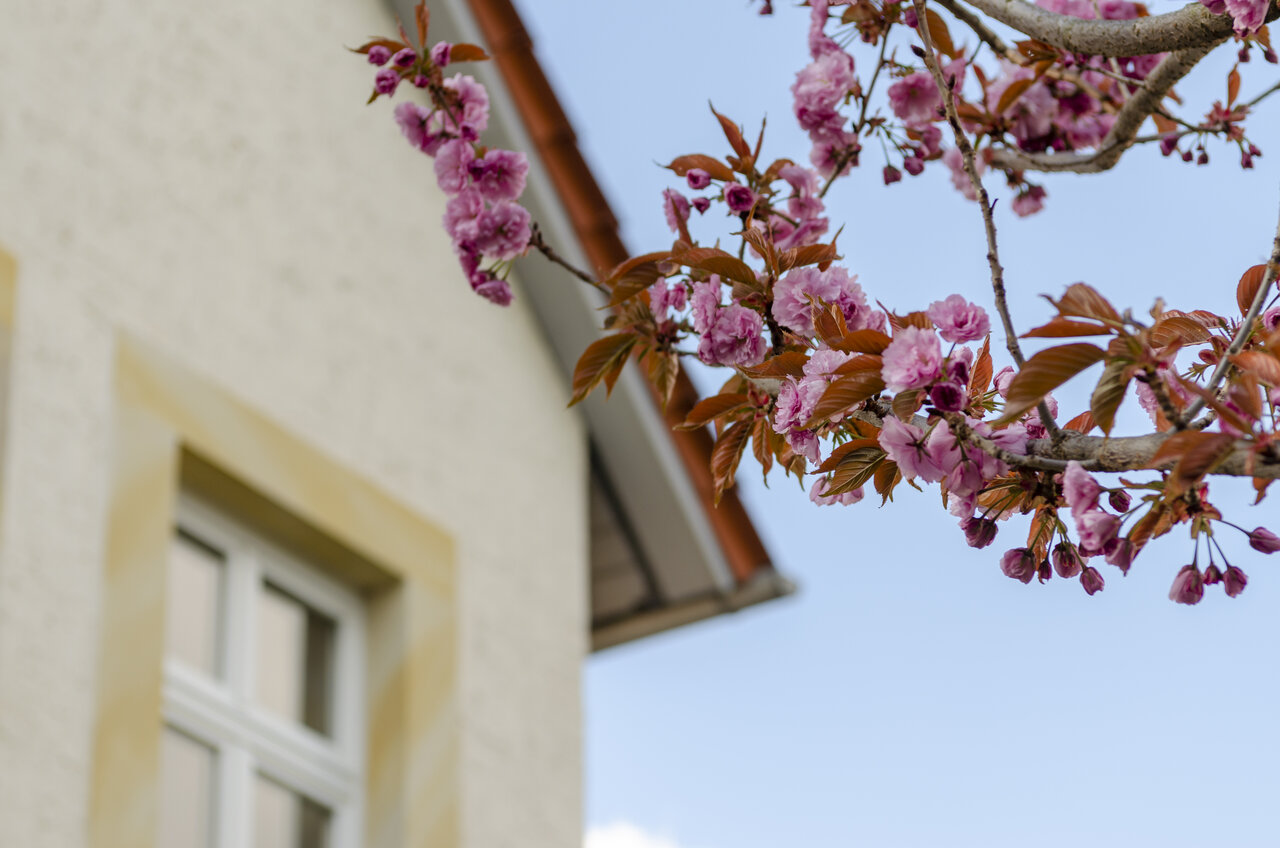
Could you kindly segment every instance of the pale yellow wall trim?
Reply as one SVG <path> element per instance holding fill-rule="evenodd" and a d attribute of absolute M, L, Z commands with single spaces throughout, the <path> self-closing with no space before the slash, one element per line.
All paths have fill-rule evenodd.
<path fill-rule="evenodd" d="M 17 264 L 15 258 L 0 246 L 0 325 L 11 330 L 13 326 L 17 275 Z"/>
<path fill-rule="evenodd" d="M 457 612 L 454 547 L 449 535 L 373 484 L 360 477 L 217 386 L 132 339 L 120 337 L 116 357 L 116 441 L 111 490 L 110 521 L 90 826 L 92 848 L 144 848 L 154 843 L 156 786 L 161 719 L 164 579 L 177 479 L 201 485 L 204 494 L 240 501 L 220 504 L 232 511 L 258 512 L 259 524 L 289 529 L 292 514 L 312 528 L 312 535 L 332 537 L 314 547 L 334 554 L 343 577 L 366 592 L 369 613 L 367 713 L 366 845 L 372 848 L 457 847 L 460 843 L 460 754 L 458 749 Z"/>
<path fill-rule="evenodd" d="M 175 497 L 177 449 L 172 430 L 159 419 L 136 407 L 121 407 L 116 417 L 103 594 L 90 817 L 90 844 L 96 846 L 146 846 L 154 842 L 162 700 L 166 562 Z"/>

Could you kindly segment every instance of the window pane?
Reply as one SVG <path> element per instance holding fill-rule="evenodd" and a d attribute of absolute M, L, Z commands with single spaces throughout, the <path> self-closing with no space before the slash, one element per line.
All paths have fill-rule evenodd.
<path fill-rule="evenodd" d="M 255 848 L 327 848 L 329 841 L 330 810 L 270 779 L 258 775 L 255 788 Z"/>
<path fill-rule="evenodd" d="M 211 833 L 215 753 L 212 748 L 167 726 L 162 733 L 161 753 L 160 812 L 158 848 L 206 848 L 212 844 Z"/>
<path fill-rule="evenodd" d="M 258 632 L 256 693 L 259 703 L 271 710 L 326 735 L 331 734 L 331 714 L 333 653 L 336 627 L 334 622 L 271 584 L 264 583 L 258 599 Z"/>
<path fill-rule="evenodd" d="M 224 558 L 220 552 L 179 529 L 172 540 L 168 576 L 166 620 L 166 654 L 214 677 L 219 673 L 219 636 L 221 613 Z"/>

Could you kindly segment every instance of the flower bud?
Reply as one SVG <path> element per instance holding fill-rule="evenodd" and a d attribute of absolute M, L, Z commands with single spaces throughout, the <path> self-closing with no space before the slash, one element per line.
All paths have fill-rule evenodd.
<path fill-rule="evenodd" d="M 376 66 L 384 65 L 390 59 L 391 55 L 390 50 L 386 47 L 382 45 L 375 45 L 369 49 L 367 56 L 368 62 Z"/>
<path fill-rule="evenodd" d="M 1082 586 L 1088 595 L 1092 596 L 1103 589 L 1105 585 L 1105 581 L 1099 572 L 1094 567 L 1085 567 L 1081 574 L 1080 581 Z"/>
<path fill-rule="evenodd" d="M 1180 604 L 1193 605 L 1198 603 L 1203 597 L 1203 577 L 1195 565 L 1187 565 L 1180 570 L 1173 581 L 1169 594 L 1170 599 Z"/>
<path fill-rule="evenodd" d="M 392 58 L 392 63 L 395 67 L 404 68 L 411 67 L 417 60 L 417 54 L 412 48 L 404 48 L 396 53 Z"/>
<path fill-rule="evenodd" d="M 922 159 L 917 156 L 911 156 L 904 159 L 903 163 L 903 167 L 906 172 L 914 177 L 918 175 L 924 170 L 924 163 Z"/>
<path fill-rule="evenodd" d="M 1073 545 L 1068 542 L 1060 542 L 1053 550 L 1053 561 L 1054 567 L 1060 577 L 1067 579 L 1074 577 L 1081 572 L 1082 564 L 1080 558 Z"/>
<path fill-rule="evenodd" d="M 1196 159 L 1196 164 L 1199 166 L 1207 165 L 1209 162 L 1209 158 L 1207 152 L 1201 151 L 1198 155 Z"/>
<path fill-rule="evenodd" d="M 963 387 L 956 383 L 949 382 L 935 384 L 930 391 L 930 402 L 939 410 L 945 412 L 958 412 L 963 408 L 966 397 Z"/>
<path fill-rule="evenodd" d="M 710 199 L 703 197 L 697 197 L 692 199 L 692 206 L 701 214 L 705 213 L 709 208 L 711 203 Z"/>
<path fill-rule="evenodd" d="M 443 67 L 450 64 L 452 44 L 446 41 L 441 41 L 432 46 L 429 53 L 429 57 L 432 63 L 439 67 Z"/>
<path fill-rule="evenodd" d="M 750 210 L 755 202 L 756 198 L 753 192 L 747 187 L 735 182 L 725 184 L 724 193 L 724 200 L 731 211 L 740 213 Z"/>
<path fill-rule="evenodd" d="M 1131 503 L 1131 497 L 1126 490 L 1114 490 L 1109 493 L 1108 499 L 1112 509 L 1119 513 L 1125 513 L 1129 510 Z"/>
<path fill-rule="evenodd" d="M 1047 557 L 1042 559 L 1037 569 L 1037 576 L 1041 584 L 1052 578 L 1053 573 L 1051 568 L 1049 559 Z"/>
<path fill-rule="evenodd" d="M 1250 58 L 1250 51 L 1248 45 L 1241 47 L 1238 53 L 1237 58 L 1238 62 L 1243 63 L 1249 62 Z"/>
<path fill-rule="evenodd" d="M 1002 556 L 1001 563 L 1002 572 L 1008 577 L 1019 580 L 1025 584 L 1029 583 L 1037 572 L 1037 567 L 1029 549 L 1024 547 L 1010 549 Z"/>
<path fill-rule="evenodd" d="M 1162 137 L 1159 148 L 1162 156 L 1169 156 L 1176 150 L 1178 141 L 1178 135 L 1170 133 Z"/>
<path fill-rule="evenodd" d="M 698 190 L 703 189 L 710 185 L 711 181 L 711 177 L 709 173 L 703 169 L 697 168 L 690 168 L 686 174 L 686 179 L 688 184 L 691 189 Z"/>
<path fill-rule="evenodd" d="M 1249 539 L 1251 547 L 1260 552 L 1267 554 L 1273 553 L 1280 550 L 1280 537 L 1263 527 L 1259 527 L 1249 533 Z"/>
<path fill-rule="evenodd" d="M 1224 589 L 1227 595 L 1233 598 L 1239 595 L 1243 591 L 1247 584 L 1248 580 L 1244 572 L 1234 566 L 1228 566 L 1223 577 Z"/>
<path fill-rule="evenodd" d="M 375 76 L 375 91 L 380 94 L 384 94 L 389 95 L 394 93 L 400 81 L 400 77 L 397 72 L 389 68 L 382 68 Z"/>
<path fill-rule="evenodd" d="M 1203 573 L 1203 582 L 1205 586 L 1217 584 L 1222 581 L 1222 573 L 1218 568 L 1216 564 L 1210 564 Z"/>
<path fill-rule="evenodd" d="M 885 185 L 889 185 L 898 182 L 902 180 L 902 174 L 900 170 L 895 167 L 890 165 L 886 165 L 883 170 L 883 180 Z"/>
<path fill-rule="evenodd" d="M 416 88 L 425 89 L 430 85 L 430 79 L 427 75 L 419 73 L 414 76 L 412 83 Z"/>
<path fill-rule="evenodd" d="M 983 548 L 991 544 L 997 534 L 997 526 L 995 520 L 983 518 L 970 517 L 961 522 L 961 526 L 965 534 L 967 545 L 976 548 Z"/>
<path fill-rule="evenodd" d="M 1182 153 L 1181 157 L 1183 162 L 1189 162 L 1193 161 L 1194 155 L 1191 150 L 1187 150 Z"/>

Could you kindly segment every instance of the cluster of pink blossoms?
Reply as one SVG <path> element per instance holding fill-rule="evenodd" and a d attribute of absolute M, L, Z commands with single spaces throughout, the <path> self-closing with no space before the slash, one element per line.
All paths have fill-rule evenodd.
<path fill-rule="evenodd" d="M 443 222 L 464 272 L 474 292 L 503 307 L 512 301 L 512 292 L 506 277 L 510 261 L 527 251 L 532 234 L 530 213 L 517 202 L 524 190 L 529 166 L 525 154 L 501 149 L 487 149 L 477 142 L 489 123 L 489 99 L 484 87 L 471 76 L 460 74 L 444 79 L 440 70 L 451 62 L 454 45 L 439 41 L 423 56 L 408 46 L 392 55 L 387 47 L 378 44 L 368 48 L 368 62 L 382 67 L 375 76 L 375 95 L 393 95 L 403 79 L 431 94 L 431 108 L 412 102 L 401 102 L 394 110 L 395 119 L 406 139 L 415 147 L 433 158 L 438 185 L 449 197 Z"/>

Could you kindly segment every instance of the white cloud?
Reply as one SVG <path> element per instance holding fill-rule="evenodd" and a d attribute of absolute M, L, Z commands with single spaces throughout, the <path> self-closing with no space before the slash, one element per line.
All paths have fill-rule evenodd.
<path fill-rule="evenodd" d="M 585 848 L 681 848 L 676 842 L 664 837 L 655 836 L 630 823 L 624 822 L 616 822 L 605 826 L 594 826 L 588 829 L 585 839 Z"/>

